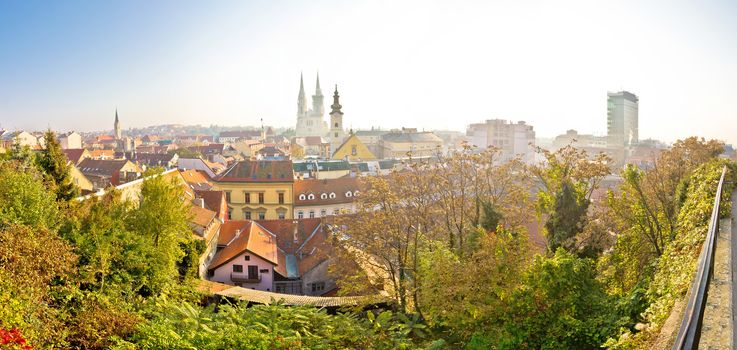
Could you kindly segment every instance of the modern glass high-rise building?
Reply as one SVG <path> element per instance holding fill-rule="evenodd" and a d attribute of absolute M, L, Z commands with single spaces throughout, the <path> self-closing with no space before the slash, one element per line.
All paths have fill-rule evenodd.
<path fill-rule="evenodd" d="M 621 91 L 615 93 L 609 92 L 607 102 L 607 127 L 608 143 L 609 147 L 621 147 L 636 144 L 638 140 L 638 98 L 635 94 L 625 91 Z"/>

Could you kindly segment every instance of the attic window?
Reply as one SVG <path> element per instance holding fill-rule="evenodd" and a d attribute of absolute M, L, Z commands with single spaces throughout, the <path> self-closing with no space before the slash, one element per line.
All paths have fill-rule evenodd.
<path fill-rule="evenodd" d="M 347 192 L 346 192 L 345 196 L 348 197 L 352 197 L 353 193 L 349 191 Z"/>
<path fill-rule="evenodd" d="M 327 194 L 323 193 L 322 195 L 321 193 L 321 199 L 327 199 L 328 195 L 327 197 Z"/>
<path fill-rule="evenodd" d="M 332 191 L 329 195 L 329 198 L 333 199 L 336 198 L 336 194 L 333 192 Z"/>
<path fill-rule="evenodd" d="M 299 196 L 299 200 L 305 200 L 306 198 L 307 197 L 303 194 L 300 194 Z"/>
<path fill-rule="evenodd" d="M 308 197 L 309 200 L 314 200 L 315 198 L 314 194 L 309 194 Z"/>

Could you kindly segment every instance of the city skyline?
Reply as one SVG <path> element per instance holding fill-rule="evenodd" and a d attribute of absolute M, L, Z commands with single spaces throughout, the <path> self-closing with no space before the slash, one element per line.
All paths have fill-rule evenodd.
<path fill-rule="evenodd" d="M 67 4 L 9 3 L 0 4 L 0 43 L 9 49 L 0 55 L 0 125 L 5 129 L 109 130 L 116 106 L 124 129 L 162 124 L 259 126 L 261 121 L 279 127 L 294 127 L 300 71 L 310 94 L 318 70 L 325 95 L 335 83 L 339 85 L 345 128 L 410 127 L 464 131 L 467 125 L 489 119 L 523 120 L 534 126 L 539 137 L 551 137 L 573 128 L 582 133 L 606 134 L 606 93 L 626 90 L 640 97 L 640 139 L 655 138 L 670 142 L 693 134 L 737 143 L 731 130 L 737 127 L 737 61 L 736 24 L 729 21 L 737 6 L 726 1 L 696 2 L 691 1 L 639 3 L 632 1 L 596 5 L 581 1 L 568 1 L 564 4 L 529 1 L 512 4 L 467 2 L 455 3 L 344 3 L 321 1 L 312 3 L 222 2 L 205 5 L 189 2 L 174 2 L 106 4 L 82 1 Z"/>

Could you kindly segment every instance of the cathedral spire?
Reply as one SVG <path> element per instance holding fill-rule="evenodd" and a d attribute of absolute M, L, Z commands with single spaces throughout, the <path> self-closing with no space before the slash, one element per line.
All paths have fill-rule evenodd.
<path fill-rule="evenodd" d="M 322 92 L 321 92 L 319 76 L 319 72 L 318 70 L 316 82 L 316 86 L 315 95 L 318 96 L 322 96 Z"/>
<path fill-rule="evenodd" d="M 300 117 L 305 115 L 307 111 L 307 100 L 305 94 L 303 79 L 303 76 L 301 72 L 300 75 L 300 87 L 298 97 L 298 111 L 297 116 Z"/>
<path fill-rule="evenodd" d="M 315 94 L 312 97 L 312 108 L 311 115 L 316 116 L 322 117 L 325 113 L 325 109 L 323 101 L 324 97 L 321 91 L 319 80 L 319 71 L 317 75 Z"/>

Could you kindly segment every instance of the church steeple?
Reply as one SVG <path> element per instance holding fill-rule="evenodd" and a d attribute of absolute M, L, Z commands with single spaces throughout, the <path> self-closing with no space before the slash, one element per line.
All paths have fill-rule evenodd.
<path fill-rule="evenodd" d="M 307 109 L 307 102 L 305 93 L 302 73 L 300 73 L 300 86 L 298 98 L 298 109 L 297 116 L 300 117 L 306 115 Z"/>
<path fill-rule="evenodd" d="M 330 135 L 329 133 L 331 153 L 333 155 L 344 141 L 345 137 L 345 133 L 343 127 L 343 113 L 341 110 L 342 107 L 339 102 L 339 96 L 336 83 L 335 87 L 335 91 L 333 97 L 334 101 L 331 107 L 332 110 L 330 114 Z"/>
<path fill-rule="evenodd" d="M 115 114 L 114 129 L 114 133 L 115 139 L 122 139 L 122 135 L 117 109 L 116 107 Z"/>
<path fill-rule="evenodd" d="M 322 93 L 320 88 L 319 77 L 319 73 L 318 71 L 316 83 L 316 88 L 315 95 L 312 96 L 312 100 L 313 104 L 312 109 L 312 115 L 317 116 L 323 117 L 325 113 L 324 106 L 324 97 Z"/>
<path fill-rule="evenodd" d="M 315 95 L 318 96 L 322 96 L 321 87 L 320 88 L 319 72 L 317 73 L 316 86 Z"/>
<path fill-rule="evenodd" d="M 340 97 L 337 89 L 337 85 L 336 83 L 333 97 L 334 101 L 332 105 L 331 106 L 331 115 L 335 114 L 339 114 L 342 115 L 343 113 L 341 110 L 342 107 L 339 102 L 339 97 Z"/>

